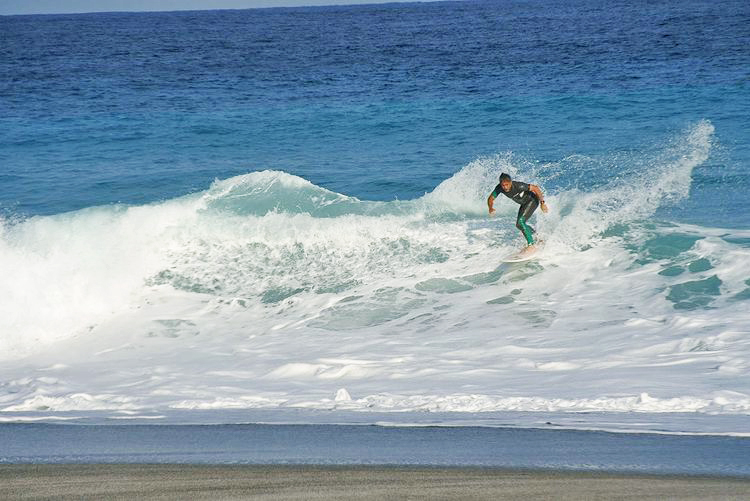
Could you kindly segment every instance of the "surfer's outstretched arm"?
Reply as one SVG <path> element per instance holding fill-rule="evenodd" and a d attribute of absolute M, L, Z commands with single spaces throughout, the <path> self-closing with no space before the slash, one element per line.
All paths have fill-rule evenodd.
<path fill-rule="evenodd" d="M 530 184 L 529 187 L 530 191 L 536 196 L 539 201 L 541 209 L 545 214 L 548 210 L 544 198 L 544 196 L 540 188 L 536 185 Z"/>
<path fill-rule="evenodd" d="M 495 197 L 493 194 L 490 194 L 487 201 L 489 213 L 490 215 L 494 213 L 495 211 L 494 206 L 493 208 Z"/>

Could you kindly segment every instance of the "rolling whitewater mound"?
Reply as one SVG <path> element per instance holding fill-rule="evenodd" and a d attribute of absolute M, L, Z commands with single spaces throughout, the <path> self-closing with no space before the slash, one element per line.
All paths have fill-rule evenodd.
<path fill-rule="evenodd" d="M 269 170 L 216 181 L 208 190 L 160 203 L 138 206 L 108 206 L 2 223 L 0 237 L 0 293 L 0 411 L 7 413 L 81 411 L 105 411 L 114 416 L 171 409 L 315 409 L 369 411 L 628 411 L 750 415 L 750 280 L 747 273 L 750 232 L 680 224 L 661 217 L 661 209 L 676 206 L 690 194 L 692 170 L 706 161 L 712 148 L 713 126 L 704 120 L 671 140 L 646 151 L 624 152 L 603 158 L 571 157 L 552 163 L 534 163 L 511 153 L 477 159 L 419 199 L 375 203 L 336 193 L 284 172 Z M 501 170 L 538 183 L 548 192 L 550 212 L 531 221 L 548 243 L 537 261 L 501 265 L 500 258 L 523 245 L 514 222 L 515 204 L 499 203 L 497 218 L 487 218 L 485 201 Z"/>

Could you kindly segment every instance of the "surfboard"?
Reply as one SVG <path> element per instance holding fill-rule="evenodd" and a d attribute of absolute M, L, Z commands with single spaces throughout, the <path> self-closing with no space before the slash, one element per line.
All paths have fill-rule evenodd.
<path fill-rule="evenodd" d="M 543 241 L 538 241 L 535 245 L 530 247 L 526 247 L 521 250 L 503 258 L 502 261 L 508 263 L 513 263 L 527 261 L 536 257 L 539 251 L 543 245 Z"/>

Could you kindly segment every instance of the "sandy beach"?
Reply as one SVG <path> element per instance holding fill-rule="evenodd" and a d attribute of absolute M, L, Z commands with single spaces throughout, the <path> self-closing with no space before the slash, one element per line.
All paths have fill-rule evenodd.
<path fill-rule="evenodd" d="M 241 466 L 155 465 L 2 465 L 0 469 L 0 498 L 10 500 L 51 499 L 196 499 L 226 500 L 233 499 L 318 499 L 333 500 L 356 499 L 550 499 L 747 499 L 750 494 L 750 479 L 725 477 L 628 475 L 624 474 L 455 468 L 398 467 Z"/>

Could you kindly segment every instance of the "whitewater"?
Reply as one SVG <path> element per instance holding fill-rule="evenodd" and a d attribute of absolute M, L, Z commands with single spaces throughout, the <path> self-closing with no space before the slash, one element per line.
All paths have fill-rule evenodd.
<path fill-rule="evenodd" d="M 3 220 L 0 235 L 0 372 L 0 421 L 94 416 L 122 419 L 144 417 L 165 421 L 182 412 L 213 411 L 218 420 L 247 420 L 239 411 L 322 412 L 332 421 L 353 413 L 365 422 L 393 414 L 398 422 L 448 422 L 456 416 L 489 413 L 519 412 L 517 423 L 535 415 L 594 415 L 632 425 L 632 413 L 703 417 L 681 430 L 700 433 L 714 428 L 709 417 L 722 417 L 726 433 L 747 434 L 750 394 L 749 231 L 675 223 L 659 215 L 665 207 L 677 207 L 690 193 L 692 172 L 712 154 L 715 127 L 705 119 L 651 148 L 595 158 L 575 155 L 555 162 L 535 162 L 511 152 L 477 158 L 423 196 L 412 200 L 368 201 L 330 191 L 281 170 L 265 170 L 216 181 L 204 191 L 158 203 L 102 206 L 55 215 Z M 540 185 L 547 193 L 549 214 L 536 214 L 532 222 L 548 243 L 536 261 L 504 265 L 500 259 L 523 244 L 514 224 L 516 204 L 498 202 L 496 218 L 486 215 L 486 198 L 501 171 Z M 612 173 L 593 184 L 587 175 L 592 169 Z"/>

